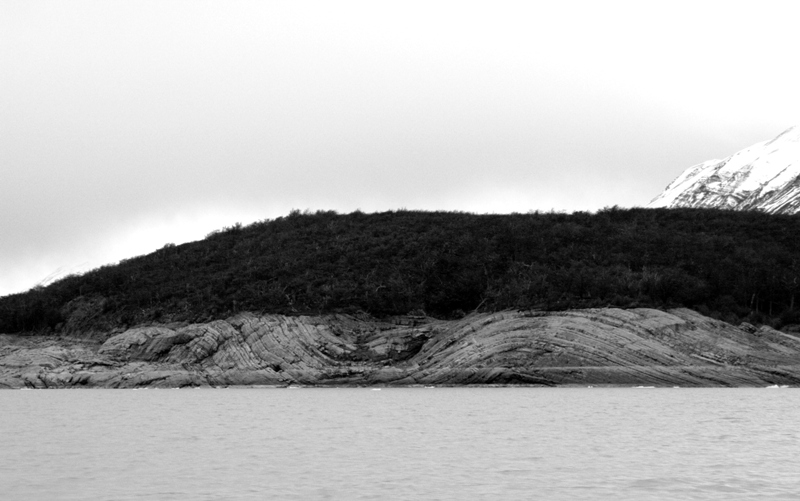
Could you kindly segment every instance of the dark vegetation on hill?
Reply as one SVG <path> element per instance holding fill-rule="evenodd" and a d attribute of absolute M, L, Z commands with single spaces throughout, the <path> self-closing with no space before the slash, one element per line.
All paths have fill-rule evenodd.
<path fill-rule="evenodd" d="M 800 283 L 800 216 L 696 209 L 608 209 L 595 213 L 540 213 L 501 215 L 405 211 L 340 215 L 333 212 L 299 213 L 246 226 L 236 225 L 211 234 L 205 240 L 176 246 L 170 244 L 151 254 L 130 259 L 23 293 L 0 298 L 0 332 L 63 331 L 71 325 L 85 329 L 107 329 L 154 321 L 204 321 L 242 311 L 291 314 L 348 313 L 366 312 L 378 318 L 421 310 L 434 317 L 453 318 L 475 310 L 486 311 L 515 308 L 558 309 L 611 306 L 689 307 L 729 322 L 744 320 L 776 326 L 800 322 L 796 297 Z"/>

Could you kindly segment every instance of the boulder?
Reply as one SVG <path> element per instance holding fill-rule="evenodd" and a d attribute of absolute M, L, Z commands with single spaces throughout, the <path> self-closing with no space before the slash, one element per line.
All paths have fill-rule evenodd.
<path fill-rule="evenodd" d="M 177 332 L 169 328 L 149 326 L 129 329 L 122 333 L 111 337 L 98 350 L 99 355 L 122 361 L 132 360 L 155 361 L 171 350 L 173 346 L 188 343 L 192 338 L 191 333 Z"/>

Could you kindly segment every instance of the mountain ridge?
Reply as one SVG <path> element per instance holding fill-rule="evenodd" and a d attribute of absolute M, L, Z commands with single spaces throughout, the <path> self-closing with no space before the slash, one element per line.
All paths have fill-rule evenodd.
<path fill-rule="evenodd" d="M 739 151 L 724 159 L 712 159 L 690 167 L 682 173 L 647 205 L 651 208 L 710 208 L 740 210 L 758 210 L 772 214 L 795 214 L 800 212 L 800 126 L 794 126 L 785 130 L 771 140 L 763 141 Z"/>

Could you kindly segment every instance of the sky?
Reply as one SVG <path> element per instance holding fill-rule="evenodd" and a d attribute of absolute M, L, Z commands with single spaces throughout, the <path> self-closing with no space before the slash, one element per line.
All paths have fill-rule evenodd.
<path fill-rule="evenodd" d="M 83 271 L 178 243 L 202 239 L 214 229 L 283 216 L 292 210 L 378 211 L 408 209 L 501 213 L 538 211 L 595 211 L 608 206 L 643 207 L 687 167 L 714 158 L 722 158 L 800 123 L 797 50 L 800 45 L 793 1 L 592 2 L 346 1 L 192 0 L 72 1 L 3 0 L 0 4 L 0 296 L 27 290 L 51 276 Z"/>

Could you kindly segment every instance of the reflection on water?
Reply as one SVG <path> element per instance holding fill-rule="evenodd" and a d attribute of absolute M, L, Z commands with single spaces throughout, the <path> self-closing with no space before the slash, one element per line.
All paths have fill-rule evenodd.
<path fill-rule="evenodd" d="M 796 499 L 800 489 L 800 391 L 793 389 L 449 388 L 369 389 L 333 389 L 76 390 L 0 391 L 2 447 L 0 451 L 0 489 L 3 499 L 101 500 L 342 499 L 594 499 L 635 500 L 662 499 Z"/>

